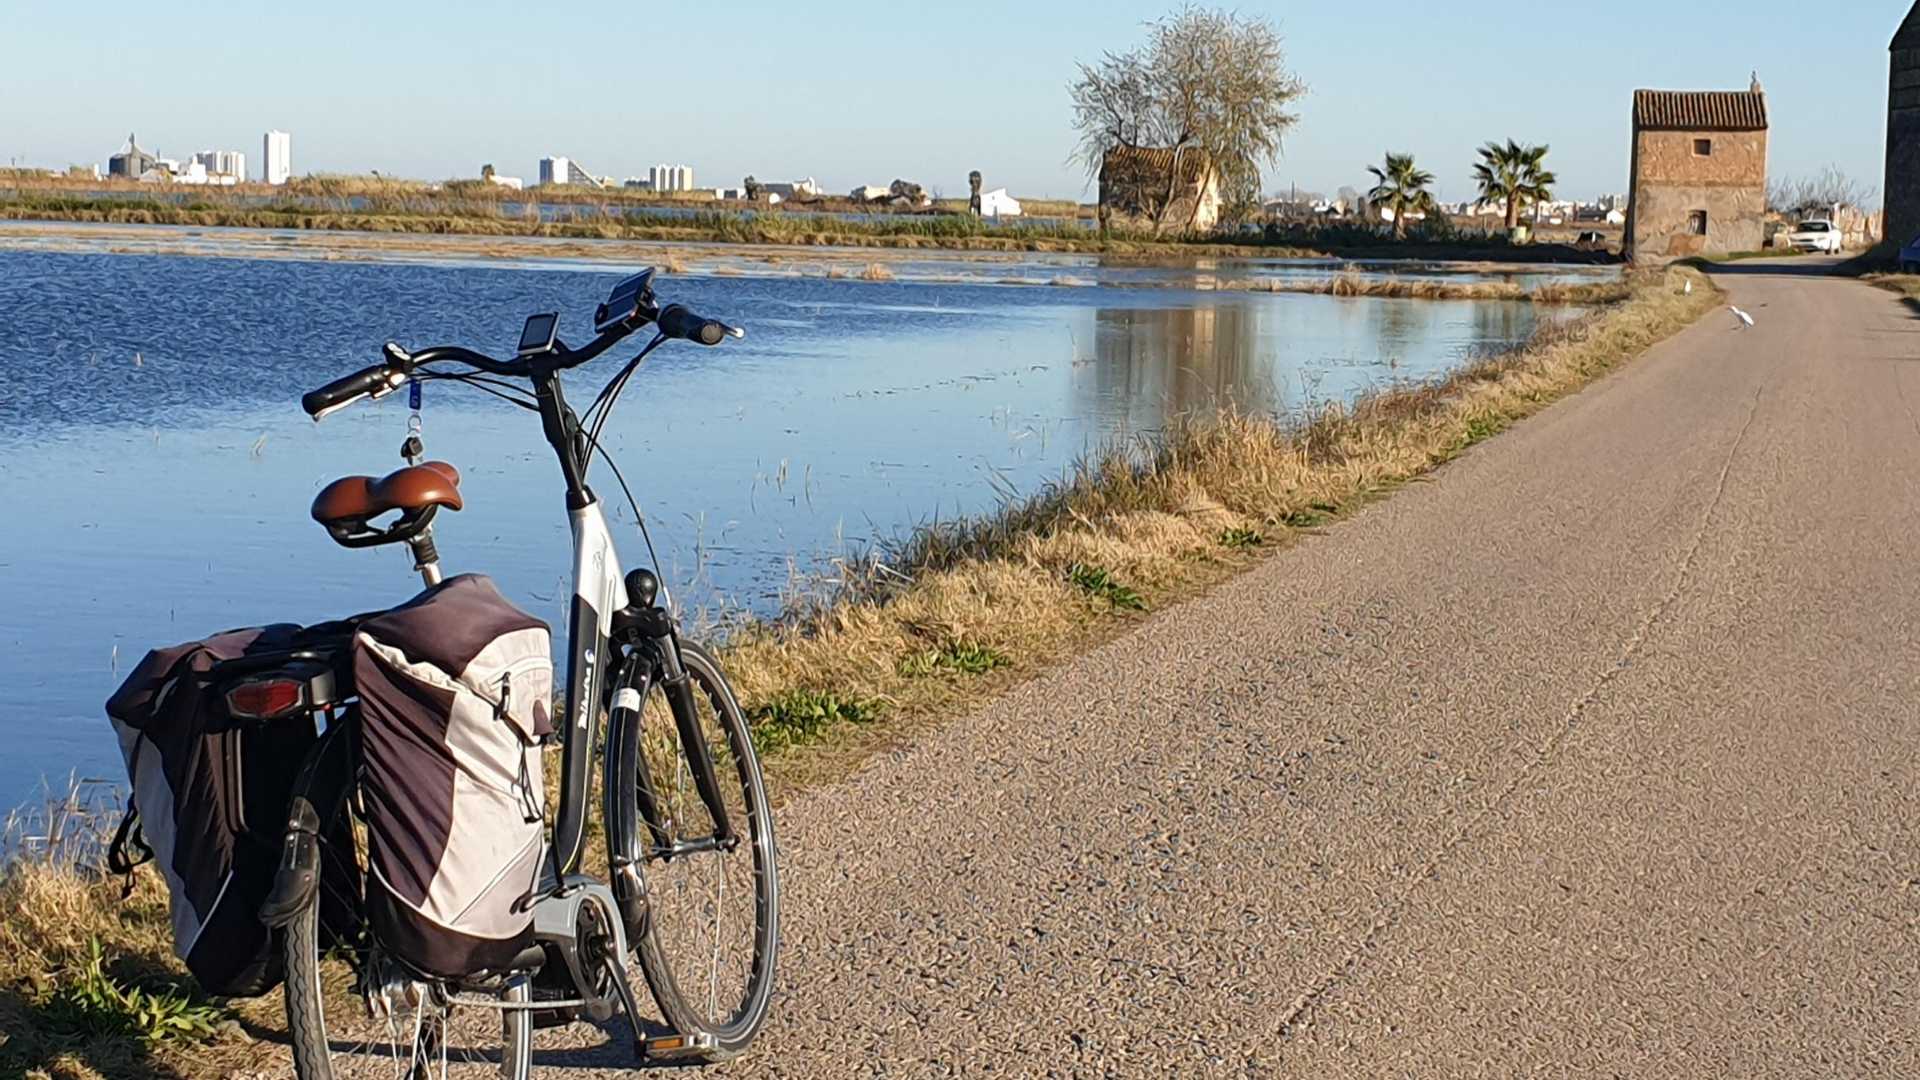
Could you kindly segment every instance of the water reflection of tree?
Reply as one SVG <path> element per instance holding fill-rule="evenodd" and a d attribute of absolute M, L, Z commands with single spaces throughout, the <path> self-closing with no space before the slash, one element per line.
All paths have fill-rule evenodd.
<path fill-rule="evenodd" d="M 1110 308 L 1094 312 L 1094 351 L 1090 369 L 1074 379 L 1078 410 L 1106 431 L 1156 430 L 1178 415 L 1209 412 L 1227 406 L 1262 412 L 1278 411 L 1281 397 L 1259 352 L 1258 314 L 1246 305 L 1231 303 L 1183 308 Z"/>

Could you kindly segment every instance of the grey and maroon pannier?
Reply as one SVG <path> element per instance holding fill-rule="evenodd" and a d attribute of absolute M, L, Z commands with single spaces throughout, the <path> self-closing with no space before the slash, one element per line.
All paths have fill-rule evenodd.
<path fill-rule="evenodd" d="M 281 980 L 280 954 L 257 912 L 273 881 L 286 815 L 287 791 L 316 734 L 310 715 L 237 726 L 205 676 L 216 663 L 286 647 L 300 628 L 277 625 L 236 631 L 148 653 L 105 705 L 133 785 L 129 811 L 109 854 L 109 865 L 129 873 L 136 864 L 128 849 L 144 846 L 168 887 L 174 950 L 206 991 L 221 996 L 255 996 L 270 990 Z"/>
<path fill-rule="evenodd" d="M 552 732 L 549 713 L 553 676 L 549 627 L 506 601 L 488 577 L 465 574 L 429 589 L 409 603 L 361 623 L 353 645 L 353 672 L 361 709 L 362 792 L 369 834 L 368 919 L 381 941 L 401 959 L 429 976 L 457 977 L 505 967 L 533 942 L 531 896 L 540 879 L 544 800 L 539 743 Z"/>

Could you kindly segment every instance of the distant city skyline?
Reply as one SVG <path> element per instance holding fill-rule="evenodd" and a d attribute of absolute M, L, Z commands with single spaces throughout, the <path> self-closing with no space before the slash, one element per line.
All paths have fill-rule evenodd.
<path fill-rule="evenodd" d="M 0 124 L 0 160 L 52 168 L 105 162 L 132 129 L 167 157 L 252 145 L 267 130 L 291 131 L 302 147 L 292 172 L 374 173 L 430 180 L 477 177 L 485 162 L 507 175 L 532 177 L 541 158 L 563 156 L 597 176 L 644 176 L 663 160 L 690 165 L 705 186 L 736 186 L 748 174 L 772 183 L 816 175 L 829 192 L 906 178 L 948 197 L 964 196 L 970 169 L 1023 197 L 1091 198 L 1084 170 L 1068 160 L 1074 141 L 1065 89 L 1076 63 L 1138 42 L 1141 21 L 1164 14 L 1174 2 L 1020 4 L 983 0 L 965 22 L 911 12 L 878 24 L 815 26 L 786 18 L 787 6 L 743 0 L 726 11 L 737 23 L 708 51 L 648 46 L 710 32 L 711 12 L 638 17 L 637 37 L 589 32 L 607 18 L 603 6 L 559 3 L 552 15 L 489 0 L 459 6 L 344 3 L 342 14 L 319 21 L 296 10 L 214 3 L 188 21 L 150 5 L 104 0 L 104 9 L 80 25 L 66 8 L 9 4 L 7 40 L 33 43 L 0 62 L 0 98 L 34 103 Z M 1280 22 L 1292 66 L 1311 87 L 1281 162 L 1266 169 L 1266 191 L 1365 189 L 1367 169 L 1389 150 L 1412 152 L 1446 201 L 1471 199 L 1474 150 L 1493 138 L 1550 143 L 1561 197 L 1587 199 L 1625 190 L 1634 88 L 1743 88 L 1756 69 L 1770 93 L 1772 176 L 1808 175 L 1832 164 L 1877 190 L 1883 164 L 1887 43 L 1909 4 L 1904 0 L 1867 0 L 1822 11 L 1821 35 L 1859 63 L 1803 64 L 1778 27 L 1800 25 L 1801 9 L 1782 0 L 1751 0 L 1734 20 L 1716 7 L 1630 0 L 1505 20 L 1407 0 L 1383 0 L 1358 21 L 1350 9 L 1265 2 L 1232 5 Z M 199 61 L 164 80 L 148 80 L 129 57 L 192 52 Z M 1686 49 L 1648 49 L 1648 27 Z M 378 31 L 382 48 L 368 51 L 364 35 Z M 445 60 L 465 78 L 444 78 Z"/>

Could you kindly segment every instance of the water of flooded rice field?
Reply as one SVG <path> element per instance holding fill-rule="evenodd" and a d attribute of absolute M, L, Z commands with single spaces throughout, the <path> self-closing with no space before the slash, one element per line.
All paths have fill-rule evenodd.
<path fill-rule="evenodd" d="M 300 392 L 376 360 L 380 342 L 463 344 L 508 354 L 526 313 L 562 311 L 562 338 L 586 340 L 593 307 L 622 272 L 603 265 L 311 261 L 0 249 L 0 483 L 0 744 L 0 810 L 32 797 L 42 777 L 122 775 L 100 704 L 147 648 L 268 621 L 309 621 L 399 603 L 418 588 L 404 549 L 341 550 L 307 516 L 315 490 L 338 475 L 392 470 L 408 419 L 404 393 L 312 424 L 297 407 Z M 1075 457 L 1111 439 L 1155 432 L 1179 414 L 1226 405 L 1275 414 L 1445 372 L 1472 354 L 1526 340 L 1540 315 L 1527 303 L 1405 301 L 1207 291 L 1194 287 L 1194 270 L 1083 267 L 1085 277 L 1122 276 L 1125 287 L 1039 287 L 899 279 L 889 282 L 717 274 L 663 277 L 660 296 L 747 327 L 748 337 L 720 348 L 664 347 L 633 380 L 604 440 L 644 506 L 667 578 L 691 619 L 728 607 L 773 612 L 792 577 L 928 520 L 979 513 L 1058 476 Z M 556 467 L 532 416 L 460 386 L 428 385 L 422 413 L 428 452 L 461 468 L 467 509 L 443 515 L 435 529 L 447 572 L 491 572 L 511 599 L 561 626 L 571 552 Z M 645 555 L 615 482 L 597 470 L 629 566 Z M 616 364 L 611 356 L 571 375 L 572 397 L 584 406 Z M 1041 278 L 1057 269 L 1037 259 L 999 270 Z"/>

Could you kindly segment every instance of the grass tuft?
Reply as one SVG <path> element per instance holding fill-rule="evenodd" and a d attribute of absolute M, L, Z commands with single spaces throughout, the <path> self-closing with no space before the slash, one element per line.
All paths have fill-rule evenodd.
<path fill-rule="evenodd" d="M 899 666 L 900 675 L 910 678 L 922 678 L 938 674 L 983 675 L 1012 665 L 1011 659 L 1004 653 L 996 649 L 970 642 L 956 642 L 942 648 L 930 649 L 904 657 Z"/>
<path fill-rule="evenodd" d="M 1266 540 L 1260 530 L 1247 526 L 1234 526 L 1221 531 L 1217 539 L 1221 546 L 1231 549 L 1247 549 L 1262 546 Z"/>
<path fill-rule="evenodd" d="M 217 1024 L 226 1019 L 226 1010 L 173 989 L 151 990 L 123 986 L 105 971 L 100 939 L 91 938 L 87 953 L 74 968 L 58 976 L 59 984 L 40 1010 L 46 1029 L 57 1038 L 81 1042 L 107 1037 L 133 1038 L 150 1044 L 172 1041 L 199 1042 L 215 1036 Z"/>
<path fill-rule="evenodd" d="M 820 741 L 835 727 L 842 724 L 868 724 L 878 719 L 881 713 L 879 703 L 873 700 L 845 698 L 829 692 L 806 689 L 791 689 L 747 711 L 756 750 L 763 754 L 773 754 L 790 748 Z"/>
<path fill-rule="evenodd" d="M 1138 611 L 1146 611 L 1148 607 L 1146 600 L 1134 589 L 1120 582 L 1106 568 L 1082 563 L 1076 563 L 1069 567 L 1067 574 L 1069 581 L 1085 593 L 1105 600 L 1115 608 Z"/>

